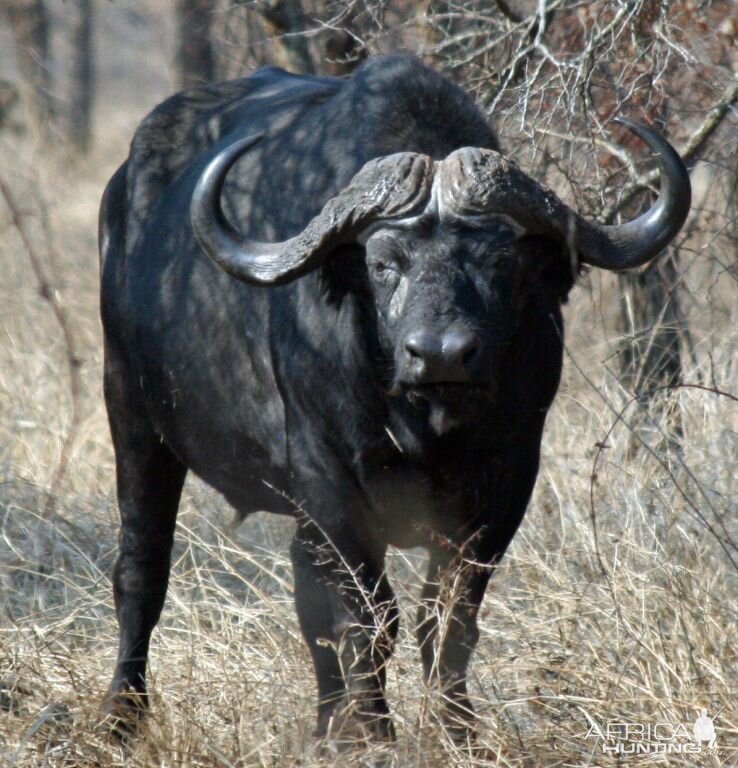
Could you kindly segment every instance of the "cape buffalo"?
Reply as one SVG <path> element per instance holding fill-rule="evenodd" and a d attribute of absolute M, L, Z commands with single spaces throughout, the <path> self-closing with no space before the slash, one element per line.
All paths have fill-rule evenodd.
<path fill-rule="evenodd" d="M 675 237 L 690 208 L 690 183 L 682 161 L 668 143 L 650 129 L 622 120 L 656 154 L 661 170 L 661 194 L 651 210 L 623 226 L 605 226 L 585 220 L 499 153 L 495 135 L 470 98 L 447 79 L 408 56 L 370 59 L 349 79 L 298 76 L 270 67 L 250 77 L 178 93 L 151 112 L 135 133 L 128 159 L 111 179 L 101 205 L 100 228 L 106 400 L 117 462 L 117 488 L 122 525 L 113 583 L 121 643 L 106 707 L 120 725 L 133 722 L 146 703 L 144 679 L 149 640 L 165 599 L 177 509 L 186 472 L 191 470 L 220 492 L 242 517 L 262 508 L 297 518 L 292 550 L 297 616 L 314 663 L 318 692 L 318 734 L 352 732 L 383 740 L 393 736 L 385 694 L 385 669 L 398 627 L 395 598 L 383 568 L 387 546 L 427 548 L 430 560 L 416 629 L 426 678 L 442 690 L 448 724 L 462 739 L 473 716 L 464 678 L 478 635 L 476 617 L 492 568 L 505 551 L 523 516 L 537 475 L 542 429 L 561 376 L 563 327 L 560 309 L 582 264 L 618 271 L 647 263 Z M 450 571 L 456 572 L 456 594 L 439 629 L 439 586 Z"/>

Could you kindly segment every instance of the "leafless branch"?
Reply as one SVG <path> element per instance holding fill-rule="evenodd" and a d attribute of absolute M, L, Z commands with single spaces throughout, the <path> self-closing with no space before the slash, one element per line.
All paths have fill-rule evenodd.
<path fill-rule="evenodd" d="M 54 510 L 57 491 L 67 472 L 71 447 L 79 430 L 81 419 L 81 406 L 80 402 L 81 385 L 80 368 L 81 362 L 68 316 L 51 279 L 47 274 L 43 259 L 38 252 L 26 228 L 22 211 L 5 180 L 0 177 L 0 192 L 10 213 L 12 223 L 22 242 L 37 281 L 39 295 L 51 308 L 64 340 L 72 408 L 71 422 L 63 443 L 58 463 L 47 496 L 43 514 L 44 519 L 50 517 Z M 52 241 L 47 231 L 47 240 Z"/>

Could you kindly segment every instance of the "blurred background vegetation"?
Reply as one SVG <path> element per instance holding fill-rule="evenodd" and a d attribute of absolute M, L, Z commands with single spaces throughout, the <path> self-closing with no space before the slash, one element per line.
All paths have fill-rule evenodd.
<path fill-rule="evenodd" d="M 589 216 L 609 221 L 636 216 L 658 190 L 657 175 L 641 143 L 611 122 L 619 114 L 658 127 L 686 158 L 694 185 L 693 211 L 683 231 L 661 259 L 632 275 L 584 274 L 567 309 L 567 360 L 561 392 L 548 420 L 542 470 L 530 511 L 487 597 L 473 679 L 486 743 L 500 766 L 617 765 L 585 734 L 594 720 L 693 722 L 699 705 L 715 714 L 722 756 L 703 756 L 704 765 L 731 765 L 738 759 L 737 554 L 738 429 L 735 383 L 738 360 L 738 6 L 734 0 L 473 0 L 469 2 L 378 0 L 178 1 L 171 5 L 148 0 L 0 0 L 0 765 L 312 765 L 312 678 L 292 612 L 287 552 L 290 522 L 259 515 L 234 532 L 222 502 L 195 480 L 187 484 L 169 599 L 151 656 L 157 700 L 149 738 L 126 757 L 96 731 L 98 702 L 108 682 L 116 644 L 109 577 L 116 536 L 113 463 L 100 389 L 101 345 L 97 306 L 96 210 L 107 179 L 124 159 L 135 127 L 147 112 L 176 89 L 247 74 L 259 65 L 280 65 L 293 71 L 346 76 L 368 56 L 399 50 L 413 52 L 473 93 L 515 161 Z M 404 606 L 404 626 L 389 685 L 400 734 L 398 765 L 469 765 L 438 735 L 409 629 L 424 555 L 394 553 L 389 564 Z M 670 754 L 660 764 L 693 766 L 693 758 Z"/>

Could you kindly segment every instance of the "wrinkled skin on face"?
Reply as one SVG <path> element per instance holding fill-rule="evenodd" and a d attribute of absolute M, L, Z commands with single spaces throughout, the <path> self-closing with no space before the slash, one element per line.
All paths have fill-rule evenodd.
<path fill-rule="evenodd" d="M 378 340 L 387 364 L 387 388 L 417 424 L 426 426 L 437 436 L 473 425 L 488 409 L 494 409 L 499 394 L 516 373 L 510 351 L 522 328 L 531 328 L 531 318 L 549 319 L 560 328 L 559 306 L 565 299 L 574 277 L 561 248 L 542 238 L 526 237 L 515 225 L 500 218 L 492 218 L 473 227 L 461 223 L 450 225 L 429 219 L 409 229 L 383 228 L 373 233 L 366 242 L 366 267 L 377 323 Z"/>

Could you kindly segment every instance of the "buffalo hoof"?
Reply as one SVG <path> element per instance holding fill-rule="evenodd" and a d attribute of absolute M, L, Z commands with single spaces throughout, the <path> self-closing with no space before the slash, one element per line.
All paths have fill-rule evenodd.
<path fill-rule="evenodd" d="M 440 723 L 446 735 L 459 750 L 473 750 L 477 743 L 477 718 L 472 705 L 467 696 L 457 698 L 447 694 L 441 701 Z"/>
<path fill-rule="evenodd" d="M 328 743 L 340 745 L 345 744 L 350 747 L 357 744 L 388 743 L 394 743 L 396 739 L 394 725 L 389 714 L 383 712 L 363 713 L 358 712 L 356 706 L 351 704 L 334 707 L 333 711 L 320 713 L 316 730 L 314 735 Z"/>
<path fill-rule="evenodd" d="M 344 740 L 339 742 L 332 740 L 324 740 L 319 746 L 317 754 L 320 763 L 356 766 L 362 768 L 399 768 L 398 757 L 392 744 L 366 741 L 350 741 Z"/>
<path fill-rule="evenodd" d="M 127 742 L 139 733 L 142 721 L 148 708 L 148 698 L 146 694 L 132 689 L 123 689 L 115 692 L 109 691 L 101 706 L 101 712 L 104 716 L 102 727 L 114 738 L 123 743 Z"/>
<path fill-rule="evenodd" d="M 442 726 L 446 741 L 445 747 L 449 753 L 463 757 L 464 761 L 468 761 L 473 765 L 497 765 L 500 755 L 479 743 L 476 718 L 466 711 L 463 716 L 455 715 L 444 720 Z"/>
<path fill-rule="evenodd" d="M 320 740 L 317 746 L 319 756 L 330 761 L 340 760 L 340 764 L 347 764 L 371 768 L 391 768 L 397 764 L 393 746 L 396 739 L 394 725 L 389 715 L 384 714 L 372 716 L 360 715 L 350 706 L 335 710 L 330 717 L 325 717 L 319 722 L 317 734 Z"/>

